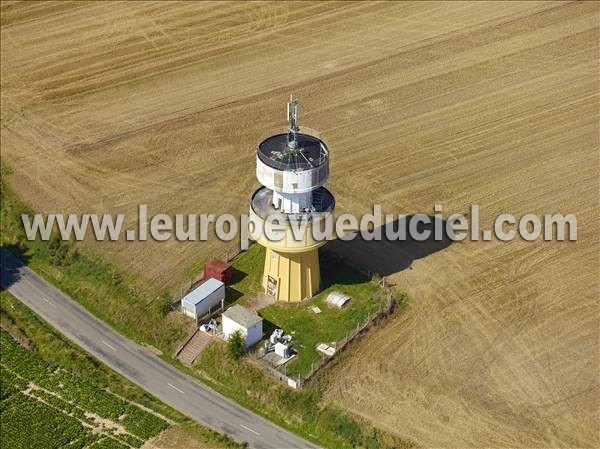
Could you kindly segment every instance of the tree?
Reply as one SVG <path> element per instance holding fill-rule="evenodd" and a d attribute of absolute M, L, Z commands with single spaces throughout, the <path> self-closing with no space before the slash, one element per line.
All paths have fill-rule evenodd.
<path fill-rule="evenodd" d="M 245 351 L 245 338 L 239 330 L 234 332 L 230 336 L 228 340 L 228 349 L 229 353 L 234 359 L 238 360 L 244 355 Z"/>

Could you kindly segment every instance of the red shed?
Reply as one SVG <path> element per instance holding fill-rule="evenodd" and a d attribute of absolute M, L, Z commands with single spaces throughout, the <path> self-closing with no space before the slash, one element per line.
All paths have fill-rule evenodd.
<path fill-rule="evenodd" d="M 212 259 L 207 262 L 204 266 L 204 279 L 214 278 L 226 284 L 229 284 L 232 278 L 232 267 L 227 263 L 221 260 L 217 259 Z"/>

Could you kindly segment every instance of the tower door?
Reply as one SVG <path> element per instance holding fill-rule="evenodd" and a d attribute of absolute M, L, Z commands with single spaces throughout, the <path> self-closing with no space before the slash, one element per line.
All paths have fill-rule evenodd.
<path fill-rule="evenodd" d="M 277 292 L 277 280 L 271 276 L 269 275 L 267 279 L 266 294 L 272 296 L 276 298 Z"/>

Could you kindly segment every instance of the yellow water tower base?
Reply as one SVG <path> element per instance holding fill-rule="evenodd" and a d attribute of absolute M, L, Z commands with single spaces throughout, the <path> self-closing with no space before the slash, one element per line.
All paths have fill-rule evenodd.
<path fill-rule="evenodd" d="M 302 252 L 282 252 L 266 247 L 266 253 L 263 280 L 263 286 L 267 294 L 274 297 L 277 301 L 298 302 L 311 297 L 319 291 L 320 283 L 320 274 L 318 248 Z"/>

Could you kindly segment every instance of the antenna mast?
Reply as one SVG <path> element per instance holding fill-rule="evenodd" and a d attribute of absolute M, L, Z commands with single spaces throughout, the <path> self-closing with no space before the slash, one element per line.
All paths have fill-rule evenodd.
<path fill-rule="evenodd" d="M 289 124 L 288 137 L 288 148 L 291 150 L 295 150 L 297 146 L 297 142 L 296 135 L 299 130 L 297 123 L 298 117 L 299 103 L 298 99 L 295 99 L 292 94 L 288 103 L 288 120 Z"/>

